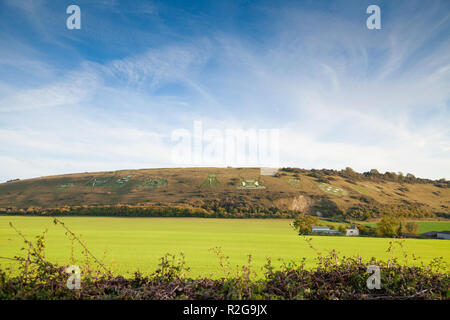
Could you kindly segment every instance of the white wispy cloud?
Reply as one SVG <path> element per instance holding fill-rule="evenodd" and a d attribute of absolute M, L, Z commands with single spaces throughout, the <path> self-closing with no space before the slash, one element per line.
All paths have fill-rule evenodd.
<path fill-rule="evenodd" d="M 211 36 L 169 43 L 105 62 L 82 61 L 73 69 L 47 73 L 52 79 L 33 89 L 10 86 L 4 79 L 0 84 L 0 168 L 0 179 L 69 172 L 164 166 L 171 166 L 171 131 L 178 128 L 192 129 L 193 120 L 202 120 L 206 129 L 213 128 L 223 131 L 227 128 L 280 129 L 280 162 L 282 166 L 337 169 L 349 166 L 360 171 L 372 169 L 411 172 L 419 176 L 434 178 L 450 177 L 450 42 L 438 40 L 449 30 L 449 15 L 443 14 L 434 4 L 401 14 L 403 7 L 395 7 L 395 18 L 383 20 L 383 31 L 367 31 L 361 18 L 348 18 L 318 11 L 282 9 L 269 13 L 271 27 L 263 44 L 251 41 L 239 34 L 220 31 L 210 32 Z M 38 54 L 31 54 L 26 58 L 36 64 L 35 71 L 46 64 Z M 20 63 L 11 56 L 2 59 L 0 54 L 0 65 Z"/>
<path fill-rule="evenodd" d="M 49 107 L 69 105 L 79 103 L 86 99 L 94 91 L 97 86 L 98 80 L 95 74 L 84 72 L 75 72 L 68 74 L 64 80 L 36 89 L 28 89 L 17 92 L 0 100 L 0 112 L 8 112 L 28 109 Z"/>

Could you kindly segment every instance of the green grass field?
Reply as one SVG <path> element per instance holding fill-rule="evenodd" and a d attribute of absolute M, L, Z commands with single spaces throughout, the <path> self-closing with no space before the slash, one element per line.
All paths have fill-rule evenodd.
<path fill-rule="evenodd" d="M 422 221 L 412 220 L 410 221 L 415 221 L 418 225 L 418 233 L 423 233 L 431 231 L 446 231 L 444 230 L 450 231 L 450 221 Z M 365 223 L 365 225 L 376 227 L 377 223 L 378 222 L 368 222 L 370 223 Z"/>
<path fill-rule="evenodd" d="M 209 276 L 219 277 L 223 275 L 218 263 L 218 257 L 208 249 L 215 247 L 221 247 L 225 255 L 229 256 L 232 265 L 247 263 L 247 254 L 252 254 L 257 272 L 264 265 L 266 257 L 271 257 L 273 262 L 279 264 L 279 259 L 300 261 L 303 257 L 307 258 L 307 266 L 313 266 L 316 254 L 307 244 L 290 226 L 288 220 L 171 218 L 112 218 L 90 217 L 59 218 L 73 231 L 81 236 L 91 251 L 99 258 L 105 257 L 105 264 L 112 265 L 115 272 L 129 275 L 138 269 L 145 273 L 154 271 L 161 257 L 166 253 L 185 253 L 187 265 L 191 267 L 190 277 Z M 30 239 L 47 228 L 46 255 L 50 261 L 69 265 L 71 254 L 71 243 L 61 226 L 54 225 L 51 218 L 39 217 L 15 217 L 1 216 L 0 221 L 0 257 L 10 257 L 19 254 L 23 244 L 20 238 L 9 225 L 10 221 Z M 386 251 L 392 239 L 371 238 L 324 237 L 314 236 L 311 244 L 324 253 L 333 249 L 347 256 L 359 254 L 364 258 L 374 257 L 387 260 L 390 256 Z M 429 240 L 409 239 L 404 241 L 404 247 L 406 251 L 420 257 L 426 263 L 435 257 L 442 257 L 450 264 L 450 240 Z M 2 267 L 11 266 L 7 261 L 0 259 Z M 81 249 L 76 245 L 75 249 L 79 258 Z"/>

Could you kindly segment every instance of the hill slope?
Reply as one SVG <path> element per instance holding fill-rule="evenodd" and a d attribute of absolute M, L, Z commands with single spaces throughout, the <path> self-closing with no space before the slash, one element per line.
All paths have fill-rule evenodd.
<path fill-rule="evenodd" d="M 267 214 L 304 212 L 324 216 L 338 216 L 365 219 L 379 216 L 388 211 L 405 216 L 418 218 L 439 216 L 450 217 L 450 189 L 448 184 L 395 182 L 381 178 L 365 177 L 361 175 L 351 178 L 341 175 L 338 171 L 320 170 L 282 169 L 274 176 L 260 175 L 260 168 L 178 168 L 176 169 L 148 169 L 74 174 L 53 176 L 8 182 L 0 184 L 0 211 L 13 213 L 75 206 L 136 205 L 140 204 L 148 207 L 156 205 L 198 208 L 213 212 L 225 211 L 231 214 L 242 212 L 262 212 Z"/>

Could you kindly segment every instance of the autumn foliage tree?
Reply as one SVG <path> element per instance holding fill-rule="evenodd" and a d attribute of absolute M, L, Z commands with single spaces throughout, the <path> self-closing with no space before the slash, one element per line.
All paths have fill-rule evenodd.
<path fill-rule="evenodd" d="M 408 233 L 412 234 L 416 234 L 418 230 L 418 224 L 416 222 L 410 221 L 405 224 L 405 229 Z"/>
<path fill-rule="evenodd" d="M 318 224 L 319 219 L 316 217 L 304 214 L 299 214 L 301 215 L 298 215 L 293 223 L 293 227 L 297 230 L 299 235 L 310 234 L 312 230 L 312 226 Z"/>
<path fill-rule="evenodd" d="M 390 237 L 395 237 L 400 236 L 400 234 L 402 230 L 402 224 L 400 220 L 401 219 L 399 219 L 393 215 L 384 215 L 381 220 L 378 224 L 377 229 L 377 233 L 379 236 Z"/>

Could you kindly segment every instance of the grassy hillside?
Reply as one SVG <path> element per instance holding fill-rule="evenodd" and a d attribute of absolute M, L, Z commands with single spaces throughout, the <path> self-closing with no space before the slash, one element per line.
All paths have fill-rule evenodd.
<path fill-rule="evenodd" d="M 405 216 L 419 218 L 448 217 L 450 213 L 450 191 L 449 184 L 430 181 L 399 182 L 385 177 L 366 177 L 360 174 L 350 177 L 331 170 L 315 170 L 287 169 L 281 170 L 274 176 L 260 176 L 260 168 L 179 168 L 175 169 L 154 169 L 130 170 L 62 175 L 15 181 L 0 184 L 0 212 L 23 213 L 62 207 L 119 205 L 152 207 L 156 205 L 198 208 L 210 212 L 226 212 L 230 214 L 262 212 L 268 215 L 278 212 L 289 213 L 305 212 L 330 217 L 340 216 L 359 220 L 376 218 L 387 212 L 391 212 Z M 241 184 L 247 178 L 246 185 Z"/>

